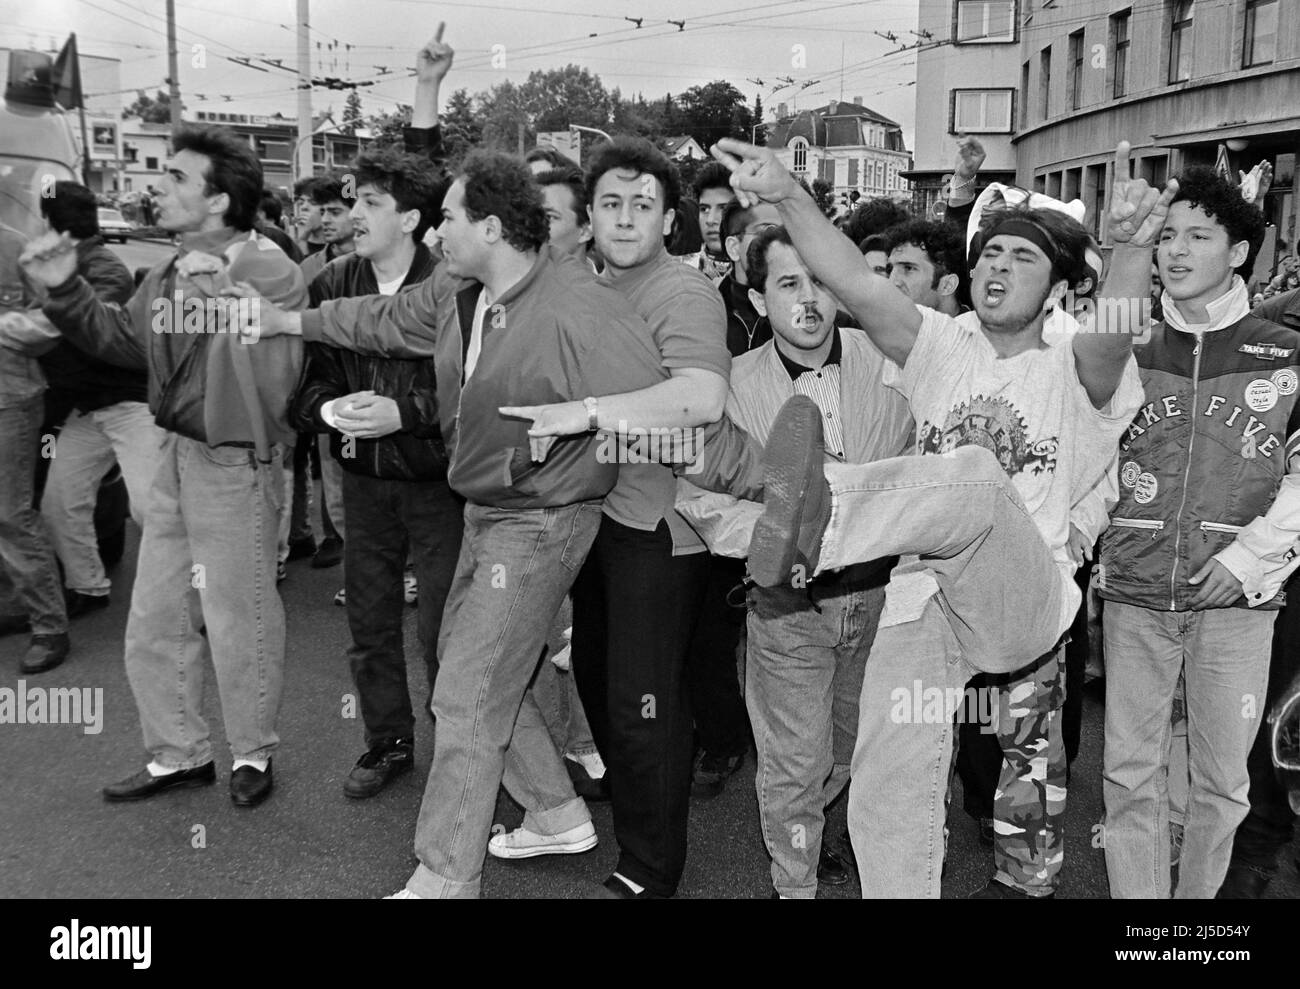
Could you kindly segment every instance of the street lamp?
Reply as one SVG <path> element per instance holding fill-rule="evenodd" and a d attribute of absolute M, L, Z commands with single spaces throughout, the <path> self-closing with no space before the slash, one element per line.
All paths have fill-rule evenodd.
<path fill-rule="evenodd" d="M 595 128 L 579 125 L 570 124 L 568 129 L 588 132 L 600 135 L 607 141 L 612 142 L 612 138 L 609 134 L 602 130 Z"/>
<path fill-rule="evenodd" d="M 327 115 L 328 126 L 324 126 L 300 138 L 296 141 L 291 154 L 291 177 L 295 184 L 300 177 L 298 173 L 298 153 L 303 143 L 312 139 L 316 136 L 338 129 L 339 125 L 331 117 Z M 313 159 L 313 174 L 314 172 L 314 157 Z"/>

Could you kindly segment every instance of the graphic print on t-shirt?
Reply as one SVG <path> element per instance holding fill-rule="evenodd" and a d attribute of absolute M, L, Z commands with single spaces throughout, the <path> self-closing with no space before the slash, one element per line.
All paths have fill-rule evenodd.
<path fill-rule="evenodd" d="M 993 453 L 1004 471 L 1012 477 L 1028 469 L 1032 474 L 1055 473 L 1059 438 L 1054 436 L 1032 440 L 1028 438 L 1025 421 L 1019 410 L 1005 399 L 976 396 L 952 408 L 941 427 L 926 420 L 918 430 L 918 451 L 923 454 L 942 454 L 963 446 L 974 445 L 983 447 Z"/>

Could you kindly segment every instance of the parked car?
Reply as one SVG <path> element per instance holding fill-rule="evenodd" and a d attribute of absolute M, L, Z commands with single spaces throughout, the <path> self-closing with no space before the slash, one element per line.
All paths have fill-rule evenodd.
<path fill-rule="evenodd" d="M 117 208 L 101 207 L 98 210 L 98 223 L 101 235 L 106 241 L 117 240 L 125 244 L 130 233 L 135 228 L 125 219 Z"/>

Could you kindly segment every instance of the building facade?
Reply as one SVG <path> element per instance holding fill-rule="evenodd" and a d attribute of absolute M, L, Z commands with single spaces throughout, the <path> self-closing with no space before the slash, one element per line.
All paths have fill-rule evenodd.
<path fill-rule="evenodd" d="M 256 152 L 263 169 L 265 185 L 287 197 L 291 193 L 294 180 L 294 158 L 298 143 L 296 118 L 286 117 L 278 113 L 271 115 L 248 114 L 231 110 L 198 110 L 191 117 L 197 123 L 219 124 L 229 128 L 250 144 Z M 361 127 L 352 135 L 321 129 L 333 123 L 327 116 L 313 119 L 312 154 L 315 175 L 346 167 L 370 142 L 370 132 Z"/>
<path fill-rule="evenodd" d="M 777 122 L 768 125 L 768 145 L 784 165 L 810 184 L 819 179 L 829 183 L 837 197 L 855 191 L 868 198 L 883 197 L 906 199 L 911 195 L 904 173 L 911 169 L 912 159 L 905 146 L 900 125 L 862 105 L 862 97 L 856 97 L 852 103 L 834 101 L 824 106 L 790 115 L 784 114 L 784 104 L 779 108 Z"/>
<path fill-rule="evenodd" d="M 943 174 L 951 173 L 955 138 L 962 129 L 979 135 L 989 153 L 981 178 L 1007 180 L 1064 200 L 1080 199 L 1086 207 L 1085 222 L 1099 237 L 1113 175 L 1113 150 L 1121 139 L 1132 143 L 1135 173 L 1155 184 L 1191 165 L 1225 163 L 1233 177 L 1266 159 L 1273 166 L 1274 182 L 1262 206 L 1271 229 L 1256 274 L 1280 251 L 1295 250 L 1297 233 L 1296 158 L 1300 150 L 1300 1 L 1276 0 L 921 0 L 919 29 L 946 43 L 918 54 L 916 184 L 937 197 Z M 946 123 L 932 110 L 940 104 L 948 107 Z"/>

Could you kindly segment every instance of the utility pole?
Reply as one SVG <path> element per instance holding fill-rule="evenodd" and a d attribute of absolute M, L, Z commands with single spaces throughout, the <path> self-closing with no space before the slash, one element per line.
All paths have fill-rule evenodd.
<path fill-rule="evenodd" d="M 171 136 L 174 137 L 182 122 L 177 47 L 175 5 L 174 0 L 166 0 L 166 12 L 167 26 L 170 120 Z"/>
<path fill-rule="evenodd" d="M 297 69 L 298 73 L 297 126 L 298 139 L 296 175 L 300 178 L 314 176 L 312 130 L 312 102 L 309 27 L 309 0 L 297 0 Z"/>

